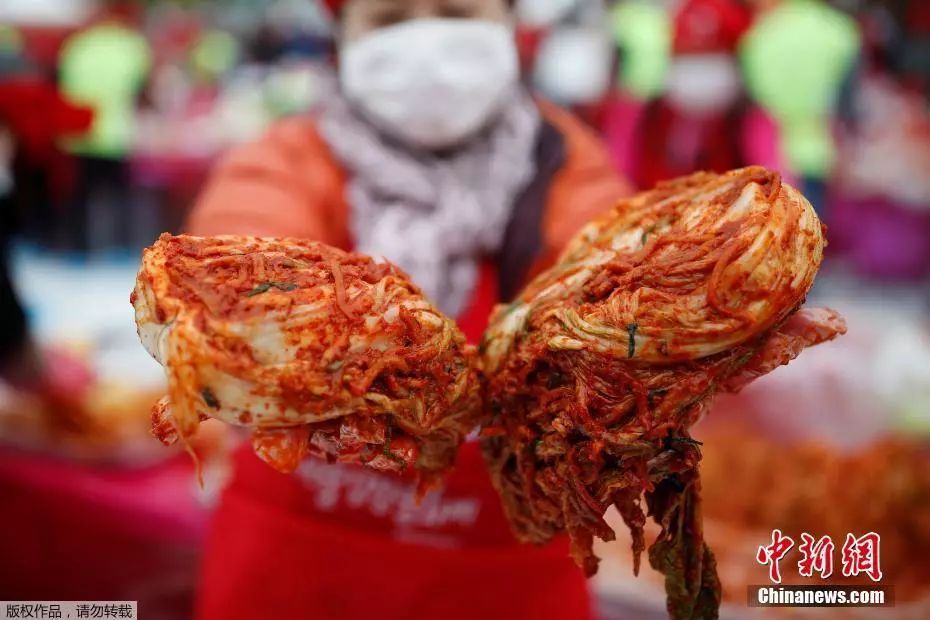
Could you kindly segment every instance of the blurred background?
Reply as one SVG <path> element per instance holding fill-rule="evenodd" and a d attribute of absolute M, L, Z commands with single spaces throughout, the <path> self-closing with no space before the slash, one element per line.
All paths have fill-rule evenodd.
<path fill-rule="evenodd" d="M 849 319 L 849 335 L 806 354 L 737 396 L 722 398 L 696 433 L 705 443 L 705 486 L 708 536 L 720 563 L 729 617 L 758 616 L 745 609 L 745 584 L 765 582 L 766 568 L 754 564 L 755 550 L 776 527 L 794 535 L 881 532 L 886 583 L 896 585 L 899 617 L 930 617 L 930 553 L 930 3 L 919 0 L 755 0 L 682 4 L 675 0 L 521 0 L 517 2 L 519 50 L 525 78 L 541 94 L 573 110 L 605 140 L 614 164 L 638 188 L 699 169 L 723 170 L 756 163 L 777 169 L 808 196 L 829 228 L 830 247 L 811 302 L 836 308 Z M 11 382 L 0 385 L 0 599 L 139 599 L 151 618 L 183 618 L 190 614 L 203 531 L 227 468 L 223 455 L 233 439 L 212 426 L 198 438 L 206 484 L 197 486 L 189 457 L 161 447 L 147 435 L 149 408 L 163 389 L 162 371 L 137 342 L 129 299 L 141 250 L 163 231 L 178 232 L 213 163 L 229 147 L 255 138 L 275 119 L 308 111 L 333 81 L 332 26 L 327 12 L 312 0 L 153 1 L 112 6 L 90 0 L 7 0 L 0 4 L 0 206 L 5 261 L 37 347 L 34 363 L 43 367 L 41 390 Z M 632 579 L 625 535 L 599 551 L 607 559 L 595 584 L 603 618 L 664 616 L 661 585 L 648 575 Z M 814 610 L 803 616 L 836 617 L 835 610 Z"/>

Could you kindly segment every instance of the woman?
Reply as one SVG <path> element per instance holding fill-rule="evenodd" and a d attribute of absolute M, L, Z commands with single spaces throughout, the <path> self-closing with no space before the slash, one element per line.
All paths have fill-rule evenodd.
<path fill-rule="evenodd" d="M 191 216 L 189 230 L 195 234 L 242 234 L 304 237 L 390 259 L 400 265 L 476 342 L 494 304 L 512 297 L 527 278 L 553 261 L 561 247 L 584 222 L 627 192 L 595 138 L 567 113 L 531 98 L 520 86 L 507 0 L 335 0 L 328 2 L 338 19 L 339 87 L 314 114 L 281 122 L 260 141 L 233 152 L 218 168 Z M 238 453 L 235 478 L 223 496 L 207 544 L 198 609 L 199 618 L 311 617 L 316 618 L 586 618 L 590 611 L 584 580 L 562 545 L 541 549 L 519 545 L 511 535 L 475 444 L 467 444 L 445 486 L 416 506 L 413 480 L 354 467 L 308 460 L 294 477 L 275 474 L 245 449 Z"/>

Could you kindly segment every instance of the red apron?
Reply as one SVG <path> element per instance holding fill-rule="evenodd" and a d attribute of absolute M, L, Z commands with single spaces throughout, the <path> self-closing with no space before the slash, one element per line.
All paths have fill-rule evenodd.
<path fill-rule="evenodd" d="M 266 618 L 361 619 L 526 620 L 542 618 L 580 620 L 592 617 L 585 578 L 569 557 L 565 539 L 542 548 L 517 543 L 511 533 L 476 443 L 467 443 L 461 450 L 455 467 L 442 488 L 431 493 L 417 506 L 413 477 L 381 473 L 361 467 L 306 460 L 294 475 L 282 476 L 258 460 L 246 445 L 236 454 L 236 472 L 217 509 L 206 544 L 197 611 L 200 620 L 260 620 Z M 486 265 L 472 305 L 459 322 L 470 341 L 479 337 L 496 298 L 496 273 Z"/>

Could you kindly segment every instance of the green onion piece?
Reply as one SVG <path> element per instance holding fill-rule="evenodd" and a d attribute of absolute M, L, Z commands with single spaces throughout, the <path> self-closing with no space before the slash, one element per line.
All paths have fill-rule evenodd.
<path fill-rule="evenodd" d="M 292 291 L 297 289 L 298 285 L 294 283 L 284 282 L 264 282 L 259 284 L 247 294 L 249 298 L 268 291 L 272 288 L 275 288 L 281 291 L 286 292 Z"/>
<path fill-rule="evenodd" d="M 201 391 L 201 395 L 203 399 L 207 406 L 213 409 L 218 410 L 221 406 L 216 396 L 212 390 L 208 387 L 204 387 Z"/>
<path fill-rule="evenodd" d="M 259 284 L 246 295 L 249 297 L 253 297 L 259 294 L 266 292 L 271 289 L 273 283 L 267 282 Z"/>

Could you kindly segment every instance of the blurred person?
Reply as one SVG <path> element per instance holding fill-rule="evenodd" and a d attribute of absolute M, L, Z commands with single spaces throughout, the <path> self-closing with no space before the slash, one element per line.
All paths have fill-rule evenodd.
<path fill-rule="evenodd" d="M 532 79 L 534 87 L 543 95 L 559 105 L 569 108 L 591 125 L 598 125 L 604 101 L 612 85 L 615 53 L 607 23 L 606 7 L 603 0 L 556 0 L 550 3 L 560 7 L 560 12 L 549 14 L 548 19 L 555 19 L 540 37 L 535 60 L 532 67 Z"/>
<path fill-rule="evenodd" d="M 576 6 L 576 0 L 514 0 L 515 29 L 517 46 L 520 62 L 521 72 L 526 75 L 530 75 L 536 63 L 540 45 L 550 30 L 557 24 L 568 17 Z"/>
<path fill-rule="evenodd" d="M 128 157 L 131 153 L 136 107 L 150 69 L 151 55 L 149 44 L 139 29 L 142 8 L 133 0 L 113 0 L 105 5 L 93 24 L 71 36 L 64 44 L 59 57 L 59 76 L 62 90 L 72 102 L 92 107 L 95 113 L 93 126 L 85 136 L 67 141 L 64 146 L 79 160 L 77 185 L 68 213 L 74 248 L 82 252 L 90 249 L 90 210 L 92 204 L 104 207 L 107 219 L 114 224 L 116 246 L 129 245 L 131 230 Z M 96 220 L 93 227 L 98 229 L 100 220 Z"/>
<path fill-rule="evenodd" d="M 832 124 L 841 92 L 856 64 L 860 48 L 860 36 L 854 20 L 821 0 L 779 0 L 762 13 L 746 36 L 741 49 L 742 60 L 750 93 L 777 121 L 783 138 L 787 161 L 793 173 L 802 179 L 802 190 L 823 218 L 826 198 L 826 183 L 833 171 L 836 159 L 836 147 L 832 131 Z"/>
<path fill-rule="evenodd" d="M 447 313 L 455 317 L 472 343 L 479 339 L 494 304 L 513 298 L 527 278 L 551 263 L 576 229 L 628 192 L 595 136 L 568 113 L 528 94 L 520 84 L 510 5 L 504 0 L 328 0 L 338 20 L 338 86 L 314 112 L 277 123 L 259 142 L 232 151 L 216 170 L 190 216 L 189 232 L 202 235 L 235 234 L 308 238 L 395 261 Z M 247 445 L 237 453 L 235 477 L 222 496 L 206 545 L 197 616 L 204 619 L 295 617 L 336 618 L 587 618 L 592 614 L 584 576 L 571 560 L 564 539 L 541 549 L 516 543 L 474 441 L 462 446 L 454 473 L 417 507 L 413 478 L 308 458 L 294 476 L 282 476 L 257 459 Z"/>
<path fill-rule="evenodd" d="M 51 82 L 26 52 L 20 31 L 12 26 L 0 24 L 0 118 L 0 124 L 3 128 L 6 145 L 1 174 L 6 181 L 0 181 L 6 207 L 0 217 L 4 217 L 8 231 L 13 220 L 17 220 L 19 231 L 32 238 L 45 242 L 54 237 L 53 194 L 64 184 L 55 182 L 62 180 L 60 160 L 56 160 L 53 146 L 47 142 L 49 121 L 33 111 L 32 106 L 44 107 L 56 94 Z"/>
<path fill-rule="evenodd" d="M 58 178 L 56 141 L 62 137 L 85 131 L 92 122 L 92 111 L 66 103 L 53 84 L 42 75 L 17 48 L 0 43 L 0 326 L 0 382 L 22 393 L 39 397 L 41 406 L 66 423 L 81 424 L 83 413 L 79 403 L 90 378 L 82 364 L 63 352 L 41 350 L 30 331 L 26 313 L 14 286 L 10 253 L 13 238 L 26 211 L 43 213 L 52 197 L 47 185 L 57 185 Z"/>
<path fill-rule="evenodd" d="M 671 54 L 672 24 L 668 3 L 651 0 L 622 0 L 612 8 L 610 18 L 614 40 L 619 50 L 619 76 L 618 83 L 623 92 L 641 101 L 647 101 L 661 95 Z"/>
<path fill-rule="evenodd" d="M 617 163 L 642 188 L 649 188 L 659 182 L 700 170 L 722 172 L 752 164 L 781 169 L 777 131 L 770 119 L 747 102 L 735 52 L 740 38 L 750 23 L 750 15 L 743 5 L 735 0 L 687 0 L 676 11 L 672 28 L 672 56 L 664 82 L 664 93 L 644 104 L 632 102 L 615 105 L 606 122 L 605 133 Z"/>

